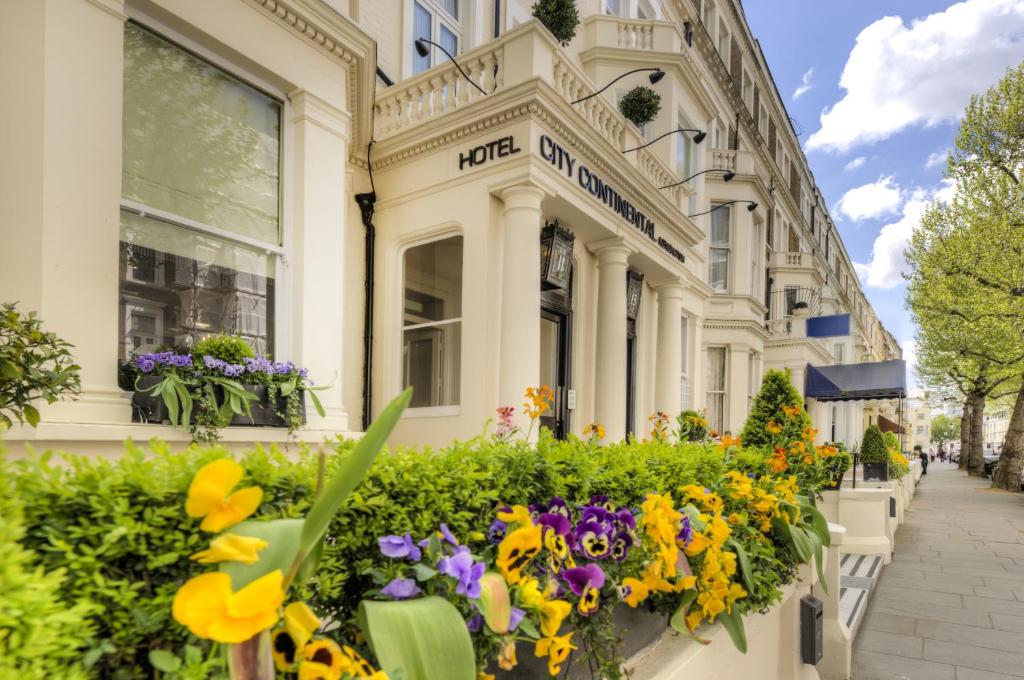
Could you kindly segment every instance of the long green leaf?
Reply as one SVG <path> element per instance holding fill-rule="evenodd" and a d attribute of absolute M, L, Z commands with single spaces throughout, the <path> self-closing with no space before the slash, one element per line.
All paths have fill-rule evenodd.
<path fill-rule="evenodd" d="M 800 506 L 804 521 L 802 523 L 810 526 L 821 540 L 823 547 L 830 547 L 831 543 L 831 535 L 827 521 L 821 512 L 815 507 L 806 504 Z"/>
<path fill-rule="evenodd" d="M 727 540 L 727 545 L 733 549 L 737 556 L 743 580 L 746 585 L 749 593 L 754 591 L 753 572 L 751 563 L 748 555 L 745 549 L 737 540 L 731 538 Z"/>
<path fill-rule="evenodd" d="M 386 602 L 365 600 L 360 604 L 359 619 L 363 632 L 369 642 L 382 669 L 391 677 L 400 677 L 404 680 L 475 680 L 477 676 L 474 648 L 469 632 L 461 614 L 451 603 L 436 595 L 413 600 Z"/>
<path fill-rule="evenodd" d="M 238 562 L 223 562 L 219 564 L 220 571 L 228 574 L 231 578 L 233 587 L 236 591 L 258 578 L 278 568 L 286 574 L 293 562 L 298 551 L 303 519 L 280 519 L 268 521 L 258 521 L 252 520 L 240 523 L 228 531 L 236 535 L 264 539 L 269 545 L 259 553 L 259 559 L 256 563 L 249 565 Z"/>
<path fill-rule="evenodd" d="M 307 514 L 302 530 L 299 551 L 288 575 L 288 583 L 295 576 L 301 563 L 325 534 L 330 522 L 352 490 L 360 483 L 411 400 L 412 392 L 411 387 L 396 397 L 370 426 L 320 494 Z"/>
<path fill-rule="evenodd" d="M 811 541 L 806 530 L 798 526 L 791 525 L 790 530 L 794 546 L 796 547 L 799 558 L 804 562 L 810 561 L 813 555 Z"/>
<path fill-rule="evenodd" d="M 179 401 L 177 389 L 173 379 L 168 376 L 161 384 L 160 393 L 168 410 L 169 418 L 172 426 L 178 425 L 179 405 Z"/>
<path fill-rule="evenodd" d="M 828 585 L 825 578 L 823 556 L 823 547 L 819 537 L 815 532 L 808 532 L 808 537 L 811 542 L 816 566 L 819 578 L 819 582 L 827 595 L 828 592 Z"/>
<path fill-rule="evenodd" d="M 326 412 L 323 406 L 321 401 L 314 391 L 308 389 L 304 391 L 309 397 L 318 415 L 322 418 L 326 417 Z"/>
<path fill-rule="evenodd" d="M 705 645 L 710 644 L 710 641 L 699 637 L 685 625 L 685 617 L 693 603 L 696 599 L 698 594 L 694 588 L 685 592 L 680 604 L 669 620 L 670 625 L 673 629 L 700 644 Z"/>
<path fill-rule="evenodd" d="M 718 619 L 729 634 L 735 646 L 741 653 L 746 654 L 747 650 L 747 641 L 742 616 L 736 608 L 733 608 L 731 612 L 724 612 L 719 615 Z"/>

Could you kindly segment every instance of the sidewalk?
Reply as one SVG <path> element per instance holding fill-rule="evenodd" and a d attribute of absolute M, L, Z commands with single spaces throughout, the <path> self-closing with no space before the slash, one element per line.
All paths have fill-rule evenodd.
<path fill-rule="evenodd" d="M 905 524 L 897 530 L 894 560 L 883 572 L 857 636 L 853 659 L 854 680 L 1005 680 L 1024 677 L 1024 495 L 988 490 L 989 481 L 968 477 L 952 465 L 935 463 L 923 477 Z"/>

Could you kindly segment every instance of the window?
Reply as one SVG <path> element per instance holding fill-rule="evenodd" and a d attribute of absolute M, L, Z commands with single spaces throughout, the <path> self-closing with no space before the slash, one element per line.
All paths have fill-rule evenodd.
<path fill-rule="evenodd" d="M 701 19 L 708 32 L 713 36 L 714 27 L 712 23 L 713 19 L 713 3 L 709 0 L 708 0 L 702 5 Z"/>
<path fill-rule="evenodd" d="M 134 23 L 124 25 L 123 160 L 119 255 L 120 359 L 163 346 L 188 346 L 208 334 L 225 333 L 242 335 L 262 355 L 274 350 L 274 305 L 277 257 L 282 252 L 280 230 L 281 102 Z"/>
<path fill-rule="evenodd" d="M 785 302 L 786 316 L 792 316 L 795 306 L 798 301 L 798 288 L 794 286 L 785 286 Z"/>
<path fill-rule="evenodd" d="M 680 382 L 680 409 L 685 410 L 689 408 L 690 398 L 689 394 L 690 392 L 688 376 L 688 317 L 682 316 L 680 321 L 681 325 L 681 350 L 680 365 L 681 369 Z"/>
<path fill-rule="evenodd" d="M 689 177 L 693 174 L 692 170 L 693 166 L 692 160 L 694 147 L 691 133 L 682 133 L 676 135 L 676 159 L 677 171 L 680 178 L 685 178 Z M 681 111 L 677 115 L 677 122 L 678 128 L 685 129 L 693 128 Z"/>
<path fill-rule="evenodd" d="M 621 16 L 621 0 L 604 0 L 604 12 L 606 15 Z"/>
<path fill-rule="evenodd" d="M 718 41 L 718 48 L 721 58 L 725 61 L 729 56 L 729 34 L 724 22 L 720 20 L 719 22 Z"/>
<path fill-rule="evenodd" d="M 760 293 L 761 271 L 761 264 L 759 258 L 763 236 L 763 225 L 760 220 L 755 219 L 753 224 L 751 250 L 751 295 L 756 298 Z"/>
<path fill-rule="evenodd" d="M 707 400 L 709 426 L 718 433 L 722 433 L 724 428 L 726 369 L 726 347 L 707 347 L 706 377 L 707 389 Z"/>
<path fill-rule="evenodd" d="M 845 345 L 841 343 L 835 343 L 833 352 L 834 356 L 834 362 L 836 365 L 845 363 Z"/>
<path fill-rule="evenodd" d="M 418 39 L 430 40 L 438 43 L 453 56 L 458 55 L 461 31 L 459 23 L 458 0 L 414 0 L 413 5 L 413 42 Z M 419 56 L 413 48 L 412 53 L 412 73 L 415 74 L 426 70 L 448 58 L 437 50 L 431 49 L 426 56 Z"/>
<path fill-rule="evenodd" d="M 752 409 L 754 400 L 757 394 L 760 384 L 760 357 L 759 353 L 751 351 L 748 356 L 748 414 Z"/>
<path fill-rule="evenodd" d="M 709 252 L 709 283 L 715 290 L 722 291 L 728 290 L 730 247 L 730 228 L 731 206 L 724 205 L 710 213 L 711 219 L 711 224 Z"/>
<path fill-rule="evenodd" d="M 403 388 L 413 386 L 412 407 L 454 406 L 459 404 L 461 371 L 461 322 L 463 237 L 455 236 L 409 248 L 404 254 L 403 357 Z"/>

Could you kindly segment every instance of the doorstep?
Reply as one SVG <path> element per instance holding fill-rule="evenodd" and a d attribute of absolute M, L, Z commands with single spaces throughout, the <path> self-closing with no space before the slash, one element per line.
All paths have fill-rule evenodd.
<path fill-rule="evenodd" d="M 872 592 L 877 583 L 883 567 L 883 558 L 879 555 L 863 555 L 848 553 L 843 555 L 840 561 L 840 595 L 839 610 L 840 620 L 844 622 L 850 632 L 851 639 L 855 638 Z"/>

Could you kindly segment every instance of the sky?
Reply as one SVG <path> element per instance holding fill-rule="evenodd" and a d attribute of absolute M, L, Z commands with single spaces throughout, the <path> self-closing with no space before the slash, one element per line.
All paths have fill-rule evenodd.
<path fill-rule="evenodd" d="M 759 42 L 816 178 L 867 295 L 883 323 L 899 341 L 911 366 L 914 358 L 914 324 L 904 304 L 906 263 L 902 253 L 927 203 L 950 197 L 954 188 L 942 177 L 962 113 L 972 94 L 982 92 L 998 81 L 1007 68 L 1024 61 L 1024 0 L 745 0 L 742 4 L 753 32 Z M 907 372 L 913 386 L 913 370 Z"/>

